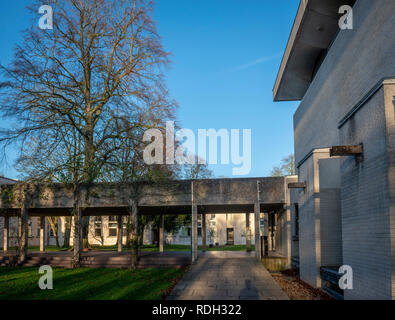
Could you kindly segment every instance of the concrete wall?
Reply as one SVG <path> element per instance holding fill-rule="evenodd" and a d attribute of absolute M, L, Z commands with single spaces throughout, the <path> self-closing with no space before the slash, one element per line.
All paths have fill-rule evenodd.
<path fill-rule="evenodd" d="M 394 272 L 393 267 L 394 263 L 391 251 L 395 244 L 393 224 L 394 206 L 394 174 L 393 163 L 387 168 L 393 157 L 393 132 L 389 123 L 393 123 L 393 99 L 390 93 L 385 106 L 382 89 L 373 96 L 342 128 L 338 129 L 339 122 L 361 101 L 382 78 L 395 76 L 395 61 L 394 57 L 395 39 L 393 32 L 395 21 L 395 0 L 357 0 L 354 9 L 354 29 L 340 32 L 334 42 L 294 116 L 295 138 L 295 155 L 297 164 L 313 149 L 341 145 L 364 143 L 365 157 L 362 163 L 357 165 L 354 158 L 341 158 L 339 171 L 328 170 L 335 180 L 341 181 L 340 194 L 338 188 L 330 188 L 317 194 L 313 191 L 315 182 L 321 180 L 314 177 L 314 163 L 309 158 L 299 169 L 299 181 L 307 181 L 306 194 L 301 194 L 298 200 L 300 209 L 300 273 L 303 280 L 315 286 L 320 286 L 317 267 L 322 264 L 332 264 L 340 262 L 340 253 L 343 257 L 342 263 L 350 265 L 354 271 L 354 290 L 346 290 L 345 299 L 391 299 L 393 295 Z M 325 245 L 319 242 L 330 234 L 341 230 L 343 245 L 341 253 L 338 242 L 328 241 Z M 328 214 L 320 215 L 321 225 L 317 223 L 317 209 L 335 213 L 341 211 L 341 215 L 333 215 L 330 220 Z M 321 171 L 330 167 L 331 160 L 323 160 L 318 166 Z M 339 216 L 342 223 L 339 229 Z"/>
<path fill-rule="evenodd" d="M 325 266 L 338 266 L 342 265 L 342 233 L 340 199 L 340 159 L 329 158 L 329 149 L 317 149 L 311 155 L 299 168 L 299 179 L 306 182 L 307 186 L 306 190 L 300 192 L 299 197 L 299 229 L 300 275 L 301 279 L 306 282 L 315 287 L 321 287 L 320 267 Z"/>

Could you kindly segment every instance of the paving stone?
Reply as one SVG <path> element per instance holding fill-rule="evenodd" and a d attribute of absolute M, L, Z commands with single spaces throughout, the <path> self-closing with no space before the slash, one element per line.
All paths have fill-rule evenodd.
<path fill-rule="evenodd" d="M 239 252 L 233 255 L 226 252 L 217 252 L 214 254 L 205 254 L 199 257 L 198 262 L 191 266 L 189 270 L 174 288 L 172 293 L 168 297 L 169 300 L 271 300 L 287 300 L 289 299 L 271 276 L 269 272 L 250 254 L 243 254 L 243 252 Z"/>

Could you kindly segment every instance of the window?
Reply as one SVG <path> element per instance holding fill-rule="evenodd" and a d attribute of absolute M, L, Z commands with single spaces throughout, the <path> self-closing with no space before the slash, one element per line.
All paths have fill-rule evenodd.
<path fill-rule="evenodd" d="M 101 237 L 102 235 L 102 233 L 101 230 L 102 232 L 101 228 L 95 228 L 95 237 Z"/>
<path fill-rule="evenodd" d="M 111 216 L 110 215 L 108 224 L 109 232 L 109 237 L 116 237 L 117 235 L 117 226 L 118 228 L 117 217 L 115 216 Z"/>
<path fill-rule="evenodd" d="M 198 237 L 201 237 L 202 235 L 202 229 L 200 226 L 198 229 Z"/>
<path fill-rule="evenodd" d="M 102 235 L 102 218 L 103 217 L 98 216 L 94 217 L 94 231 L 95 237 L 101 237 Z"/>

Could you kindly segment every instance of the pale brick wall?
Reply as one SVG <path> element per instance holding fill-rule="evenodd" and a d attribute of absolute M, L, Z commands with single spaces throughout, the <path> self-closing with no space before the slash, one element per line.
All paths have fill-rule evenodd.
<path fill-rule="evenodd" d="M 345 295 L 347 299 L 391 299 L 391 263 L 390 240 L 389 200 L 388 187 L 388 166 L 386 154 L 386 134 L 383 89 L 381 89 L 365 106 L 356 113 L 354 117 L 341 128 L 341 142 L 347 144 L 364 143 L 364 162 L 358 163 L 352 158 L 344 160 L 342 166 L 342 208 L 343 232 L 344 264 L 349 265 L 353 268 L 354 276 L 354 290 L 346 290 Z"/>
<path fill-rule="evenodd" d="M 391 263 L 391 240 L 394 236 L 389 227 L 394 227 L 395 218 L 389 216 L 389 204 L 395 201 L 389 194 L 388 178 L 394 180 L 393 173 L 388 173 L 388 162 L 390 158 L 385 151 L 386 138 L 383 96 L 380 92 L 366 105 L 339 132 L 338 123 L 371 89 L 382 78 L 395 76 L 395 61 L 394 57 L 395 39 L 393 32 L 395 21 L 395 0 L 357 0 L 354 9 L 354 29 L 340 32 L 335 40 L 308 91 L 294 116 L 295 138 L 295 154 L 297 163 L 313 149 L 346 144 L 365 143 L 367 147 L 367 159 L 357 168 L 353 167 L 353 159 L 345 159 L 341 167 L 341 200 L 343 251 L 343 263 L 352 265 L 354 272 L 354 290 L 345 292 L 345 299 L 392 299 L 391 280 L 394 276 Z M 298 200 L 300 209 L 300 273 L 310 284 L 314 283 L 317 270 L 314 266 L 317 254 L 317 230 L 321 231 L 321 236 L 328 236 L 332 232 L 318 227 L 313 222 L 313 213 L 318 201 L 310 191 L 314 180 L 310 180 L 306 162 L 299 171 L 300 181 L 307 181 L 308 187 L 305 195 L 301 194 Z M 325 202 L 324 207 L 335 205 L 330 211 L 336 211 L 338 192 L 333 189 L 326 200 L 323 193 L 319 200 Z M 320 244 L 324 252 L 332 252 L 333 261 L 339 260 L 338 243 L 328 243 L 324 246 Z M 327 254 L 321 254 L 321 263 L 329 263 Z M 339 228 L 335 218 L 333 227 L 338 232 Z"/>

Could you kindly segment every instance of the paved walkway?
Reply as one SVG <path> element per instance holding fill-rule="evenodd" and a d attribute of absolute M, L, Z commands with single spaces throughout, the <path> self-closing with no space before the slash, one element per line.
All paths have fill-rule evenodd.
<path fill-rule="evenodd" d="M 238 252 L 207 252 L 199 255 L 197 262 L 191 266 L 189 270 L 173 289 L 172 293 L 168 296 L 168 300 L 264 300 L 289 300 L 289 299 L 261 263 L 254 258 L 254 253 Z"/>

